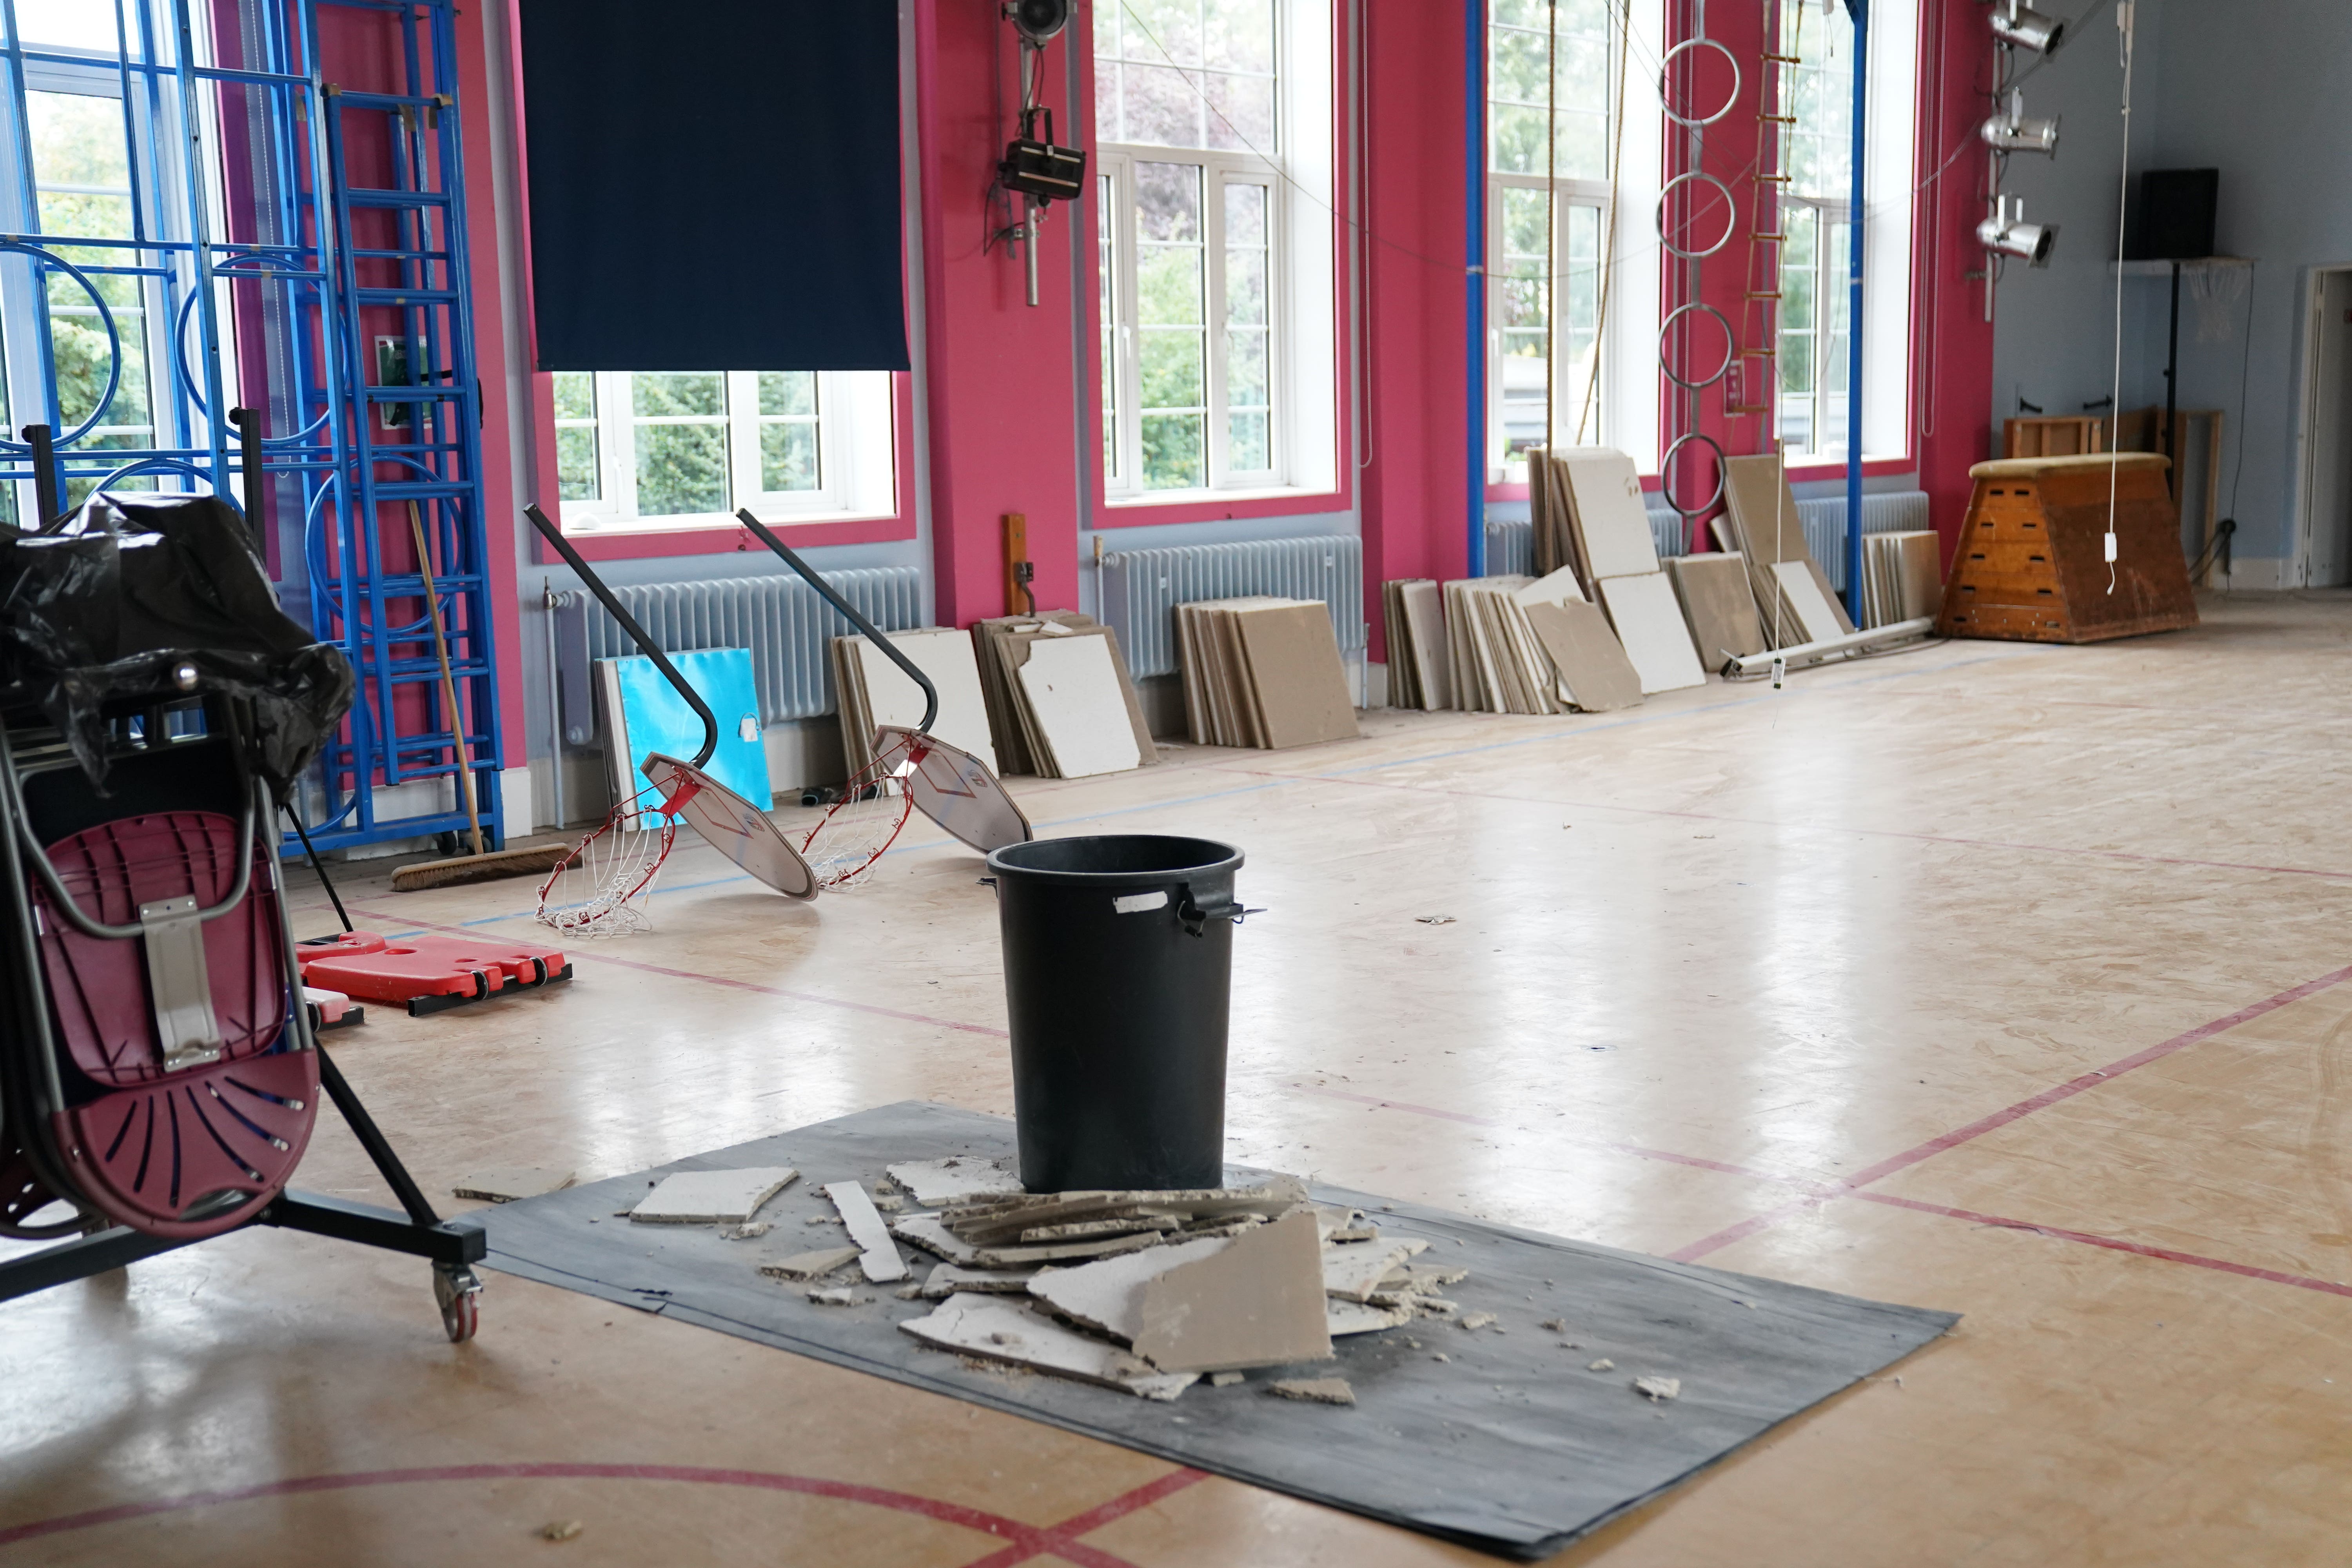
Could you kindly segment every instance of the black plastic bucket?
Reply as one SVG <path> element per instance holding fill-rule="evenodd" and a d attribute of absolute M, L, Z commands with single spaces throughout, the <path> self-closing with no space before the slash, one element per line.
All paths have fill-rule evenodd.
<path fill-rule="evenodd" d="M 1010 1023 L 1021 1180 L 1033 1192 L 1213 1187 L 1222 1184 L 1232 931 L 1244 911 L 1234 898 L 1234 879 L 1244 856 L 1231 846 L 1205 839 L 1153 836 L 1104 836 L 1036 841 L 999 848 L 987 858 L 997 881 Z"/>

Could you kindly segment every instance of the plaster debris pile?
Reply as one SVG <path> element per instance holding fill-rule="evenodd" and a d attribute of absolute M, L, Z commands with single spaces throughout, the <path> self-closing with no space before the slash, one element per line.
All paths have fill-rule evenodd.
<path fill-rule="evenodd" d="M 1157 1400 L 1173 1399 L 1203 1377 L 1226 1387 L 1255 1369 L 1307 1367 L 1332 1360 L 1334 1338 L 1400 1328 L 1423 1319 L 1461 1321 L 1460 1308 L 1439 1292 L 1466 1277 L 1466 1269 L 1420 1263 L 1427 1241 L 1385 1233 L 1360 1211 L 1311 1203 L 1297 1178 L 1276 1177 L 1261 1185 L 1204 1190 L 1025 1194 L 1005 1168 L 986 1160 L 961 1157 L 888 1166 L 891 1183 L 922 1207 L 888 1217 L 888 1234 L 938 1258 L 926 1279 L 898 1294 L 934 1303 L 927 1314 L 898 1324 L 917 1341 L 965 1357 L 1067 1377 Z M 859 1247 L 816 1250 L 761 1267 L 761 1272 L 791 1282 L 819 1305 L 845 1304 L 841 1288 L 823 1281 L 856 1260 L 878 1282 L 856 1208 L 856 1183 L 828 1184 Z M 1307 1379 L 1319 1393 L 1302 1396 L 1269 1383 L 1265 1390 L 1346 1405 L 1344 1379 Z"/>

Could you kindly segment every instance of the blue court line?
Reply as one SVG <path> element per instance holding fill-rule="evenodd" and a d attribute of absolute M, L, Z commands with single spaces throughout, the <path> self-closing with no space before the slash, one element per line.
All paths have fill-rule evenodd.
<path fill-rule="evenodd" d="M 1169 809 L 1274 789 L 1286 784 L 1332 779 L 1582 737 L 1620 729 L 1748 706 L 1776 695 L 1768 689 L 1698 706 L 1607 721 L 1450 751 L 1387 761 L 1351 768 L 1305 773 L 1189 796 L 1080 815 L 1037 824 L 1039 828 L 1055 828 L 1142 812 Z M 1799 692 L 1803 696 L 1830 695 L 1857 687 L 1962 668 L 2015 656 L 2003 653 L 1843 681 L 1828 692 Z M 647 900 L 753 879 L 746 872 L 686 884 L 656 888 Z M 534 910 L 458 922 L 467 929 L 520 920 L 536 920 Z M 942 843 L 893 847 L 884 856 L 943 847 Z M 421 930 L 391 934 L 390 941 L 422 934 Z"/>

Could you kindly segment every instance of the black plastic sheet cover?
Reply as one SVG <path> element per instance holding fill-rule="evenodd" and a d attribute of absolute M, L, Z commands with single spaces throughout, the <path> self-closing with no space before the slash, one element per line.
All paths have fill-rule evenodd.
<path fill-rule="evenodd" d="M 185 663 L 198 671 L 196 690 L 224 693 L 250 704 L 252 763 L 281 800 L 349 709 L 356 678 L 338 647 L 319 642 L 280 610 L 237 510 L 217 497 L 166 494 L 142 497 L 99 492 L 52 531 L 36 534 L 0 525 L 0 683 L 29 686 L 47 716 L 62 731 L 90 783 L 103 793 L 107 774 L 105 708 L 110 701 L 182 696 L 172 672 Z"/>
<path fill-rule="evenodd" d="M 1013 1121 L 940 1105 L 904 1101 L 468 1215 L 488 1232 L 487 1267 L 1060 1426 L 1186 1465 L 1517 1559 L 1539 1559 L 1716 1464 L 1758 1436 L 1940 1337 L 1956 1316 L 1621 1251 L 1318 1184 L 1308 1189 L 1317 1201 L 1366 1209 L 1383 1232 L 1430 1244 L 1416 1262 L 1457 1265 L 1470 1275 L 1444 1294 L 1492 1323 L 1473 1331 L 1436 1320 L 1335 1341 L 1336 1360 L 1252 1373 L 1231 1387 L 1200 1383 L 1169 1404 L 1046 1375 L 1009 1375 L 922 1344 L 898 1327 L 936 1306 L 861 1285 L 852 1305 L 818 1305 L 756 1268 L 815 1245 L 803 1219 L 832 1215 L 827 1183 L 881 1179 L 888 1163 L 965 1154 L 1013 1160 Z M 615 1216 L 667 1173 L 791 1164 L 800 1177 L 760 1211 L 773 1228 L 757 1238 L 725 1240 L 713 1226 L 637 1225 Z M 1343 1376 L 1358 1402 L 1349 1409 L 1266 1397 L 1269 1378 Z M 1655 1404 L 1630 1385 L 1643 1374 L 1679 1379 L 1679 1397 Z M 931 1260 L 902 1247 L 919 1279 Z M 1228 1166 L 1228 1180 L 1244 1183 L 1263 1173 Z"/>

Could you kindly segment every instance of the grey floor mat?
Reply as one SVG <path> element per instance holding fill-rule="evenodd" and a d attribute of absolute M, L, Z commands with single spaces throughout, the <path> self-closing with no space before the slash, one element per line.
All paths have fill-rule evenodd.
<path fill-rule="evenodd" d="M 824 1308 L 756 1271 L 756 1264 L 838 1241 L 838 1228 L 803 1222 L 833 1211 L 818 1189 L 827 1181 L 879 1179 L 887 1163 L 964 1153 L 1012 1158 L 1011 1121 L 932 1104 L 906 1101 L 627 1175 L 485 1210 L 492 1268 L 1053 1424 L 1181 1463 L 1516 1558 L 1543 1557 L 1946 1331 L 1956 1314 L 1875 1302 L 1518 1230 L 1339 1188 L 1316 1187 L 1318 1200 L 1375 1210 L 1381 1228 L 1430 1240 L 1426 1260 L 1469 1268 L 1469 1279 L 1445 1291 L 1468 1312 L 1496 1312 L 1496 1326 L 1470 1331 L 1437 1321 L 1336 1342 L 1338 1359 L 1296 1372 L 1348 1378 L 1359 1404 L 1350 1409 L 1265 1397 L 1269 1371 L 1232 1387 L 1197 1384 L 1171 1404 L 1045 1376 L 973 1370 L 956 1356 L 923 1347 L 894 1325 L 932 1309 L 871 1287 L 868 1305 Z M 617 1217 L 657 1176 L 677 1171 L 771 1164 L 797 1166 L 801 1178 L 761 1212 L 775 1227 L 755 1241 L 725 1242 L 710 1227 L 637 1226 Z M 1633 1377 L 1679 1378 L 1680 1397 L 1656 1405 L 1631 1388 Z M 902 1246 L 918 1279 L 931 1259 Z"/>

